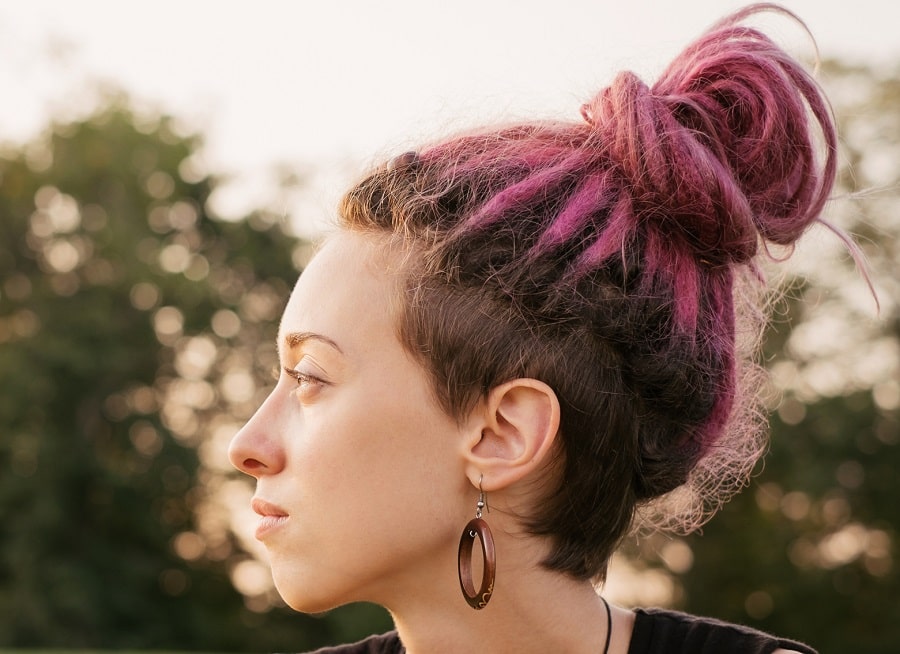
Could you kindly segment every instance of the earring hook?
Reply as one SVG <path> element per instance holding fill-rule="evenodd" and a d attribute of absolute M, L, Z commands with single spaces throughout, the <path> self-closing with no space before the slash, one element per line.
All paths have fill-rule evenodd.
<path fill-rule="evenodd" d="M 479 481 L 479 491 L 480 495 L 476 505 L 476 510 L 475 514 L 476 518 L 482 518 L 483 509 L 487 507 L 488 513 L 490 510 L 487 505 L 485 495 L 482 487 L 483 475 L 481 473 Z"/>

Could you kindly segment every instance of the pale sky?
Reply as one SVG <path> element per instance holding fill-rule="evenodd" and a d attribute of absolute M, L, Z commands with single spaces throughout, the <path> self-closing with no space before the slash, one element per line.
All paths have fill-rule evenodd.
<path fill-rule="evenodd" d="M 235 214 L 265 204 L 291 215 L 300 231 L 314 231 L 330 211 L 349 174 L 376 158 L 437 134 L 483 122 L 518 117 L 576 117 L 582 104 L 623 68 L 632 69 L 649 82 L 679 50 L 717 18 L 746 3 L 735 0 L 684 0 L 680 3 L 645 0 L 454 0 L 439 3 L 422 0 L 349 0 L 228 2 L 171 0 L 138 3 L 112 0 L 0 1 L 0 141 L 20 141 L 37 131 L 51 113 L 76 114 L 88 104 L 88 80 L 113 81 L 140 101 L 178 115 L 207 135 L 204 157 L 210 170 L 234 177 L 215 200 L 218 212 Z M 900 3 L 892 0 L 785 0 L 784 5 L 798 13 L 816 36 L 822 56 L 883 63 L 900 60 Z M 271 167 L 280 162 L 317 170 L 314 192 L 301 199 L 276 199 L 271 180 Z M 812 51 L 799 29 L 788 20 L 765 18 L 765 25 L 798 55 L 809 57 Z"/>

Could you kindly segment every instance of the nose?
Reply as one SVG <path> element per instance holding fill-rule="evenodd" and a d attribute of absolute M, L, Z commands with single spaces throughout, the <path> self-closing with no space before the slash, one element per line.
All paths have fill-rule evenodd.
<path fill-rule="evenodd" d="M 268 474 L 275 474 L 285 467 L 285 455 L 283 446 L 278 435 L 281 431 L 278 416 L 279 399 L 276 394 L 279 390 L 276 388 L 248 421 L 231 440 L 228 450 L 228 456 L 231 463 L 238 470 L 256 478 Z"/>

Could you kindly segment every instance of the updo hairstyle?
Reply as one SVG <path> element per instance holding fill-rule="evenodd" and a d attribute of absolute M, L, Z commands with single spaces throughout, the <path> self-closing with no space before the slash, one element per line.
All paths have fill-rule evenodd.
<path fill-rule="evenodd" d="M 836 136 L 827 101 L 810 75 L 765 34 L 740 22 L 755 12 L 770 8 L 797 18 L 777 5 L 754 5 L 723 19 L 677 57 L 652 87 L 626 71 L 582 107 L 579 120 L 521 124 L 467 133 L 396 158 L 376 169 L 342 198 L 340 216 L 343 228 L 388 235 L 404 249 L 404 291 L 398 317 L 398 337 L 430 374 L 436 396 L 448 413 L 459 418 L 493 387 L 516 377 L 534 377 L 553 387 L 561 406 L 560 474 L 546 490 L 544 502 L 523 519 L 530 532 L 551 537 L 553 548 L 543 565 L 579 578 L 603 579 L 609 558 L 636 520 L 674 528 L 692 527 L 745 481 L 763 447 L 752 356 L 759 331 L 761 277 L 754 258 L 768 243 L 789 246 L 818 218 L 834 182 Z"/>

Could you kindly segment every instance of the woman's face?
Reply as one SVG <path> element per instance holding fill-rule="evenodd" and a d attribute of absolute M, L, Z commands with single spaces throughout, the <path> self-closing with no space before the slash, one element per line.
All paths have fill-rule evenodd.
<path fill-rule="evenodd" d="M 282 319 L 277 340 L 282 371 L 270 396 L 230 444 L 231 463 L 257 480 L 254 509 L 262 515 L 256 535 L 267 546 L 276 586 L 290 606 L 311 613 L 351 601 L 368 600 L 391 606 L 393 598 L 430 584 L 429 576 L 455 584 L 457 533 L 472 511 L 472 488 L 464 474 L 463 429 L 437 405 L 424 369 L 405 351 L 395 334 L 398 281 L 388 269 L 385 243 L 371 236 L 342 232 L 329 239 L 298 280 Z"/>

